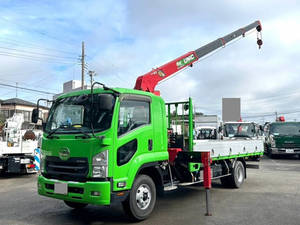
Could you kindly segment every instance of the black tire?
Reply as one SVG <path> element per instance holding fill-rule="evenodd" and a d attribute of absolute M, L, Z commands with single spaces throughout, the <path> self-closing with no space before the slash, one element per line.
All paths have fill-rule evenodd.
<path fill-rule="evenodd" d="M 88 204 L 81 203 L 68 201 L 64 200 L 64 203 L 68 206 L 75 209 L 81 209 L 87 206 Z"/>
<path fill-rule="evenodd" d="M 221 184 L 225 187 L 230 187 L 231 180 L 230 176 L 228 176 L 220 178 L 221 182 Z"/>
<path fill-rule="evenodd" d="M 226 177 L 222 177 L 221 180 L 222 185 L 226 187 L 236 188 L 240 188 L 244 182 L 245 178 L 245 168 L 242 162 L 240 161 L 236 161 L 236 162 L 231 175 Z"/>
<path fill-rule="evenodd" d="M 132 188 L 128 197 L 123 203 L 122 201 L 123 208 L 125 212 L 129 217 L 131 220 L 136 221 L 141 221 L 149 217 L 153 210 L 156 202 L 156 189 L 155 185 L 153 181 L 149 176 L 145 175 L 139 175 L 134 182 L 132 186 Z"/>
<path fill-rule="evenodd" d="M 273 156 L 272 151 L 268 146 L 267 150 L 267 154 L 270 159 L 274 158 L 274 154 Z"/>
<path fill-rule="evenodd" d="M 272 150 L 269 150 L 268 155 L 269 158 L 272 159 L 274 158 L 274 156 L 271 151 Z"/>

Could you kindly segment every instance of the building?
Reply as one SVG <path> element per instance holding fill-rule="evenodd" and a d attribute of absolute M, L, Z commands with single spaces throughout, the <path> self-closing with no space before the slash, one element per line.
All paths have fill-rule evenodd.
<path fill-rule="evenodd" d="M 222 121 L 225 122 L 231 122 L 236 121 L 236 122 L 241 120 L 241 99 L 239 98 L 222 98 Z"/>
<path fill-rule="evenodd" d="M 77 80 L 70 80 L 72 81 L 65 82 L 63 85 L 63 92 L 55 95 L 53 97 L 54 100 L 61 95 L 67 93 L 75 91 L 81 90 L 81 81 Z M 91 88 L 90 85 L 84 85 L 83 89 L 89 89 Z"/>
<path fill-rule="evenodd" d="M 216 115 L 195 115 L 195 128 L 201 127 L 205 127 L 205 126 L 209 127 L 213 127 L 218 128 L 220 124 L 220 120 L 218 116 Z"/>
<path fill-rule="evenodd" d="M 12 98 L 10 99 L 4 100 L 0 100 L 0 113 L 4 115 L 5 119 L 12 117 L 14 113 L 22 113 L 24 116 L 24 121 L 27 122 L 31 122 L 31 114 L 33 109 L 37 107 L 37 105 L 31 102 L 17 98 Z M 41 115 L 44 121 L 46 120 L 48 116 L 49 108 L 44 106 L 40 106 Z"/>

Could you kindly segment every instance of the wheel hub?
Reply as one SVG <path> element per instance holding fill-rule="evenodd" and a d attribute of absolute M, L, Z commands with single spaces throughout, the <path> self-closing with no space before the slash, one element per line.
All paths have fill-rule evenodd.
<path fill-rule="evenodd" d="M 149 207 L 151 200 L 151 195 L 150 188 L 147 184 L 143 184 L 139 186 L 136 193 L 136 200 L 138 208 L 144 210 Z"/>
<path fill-rule="evenodd" d="M 241 167 L 239 167 L 237 171 L 237 178 L 239 179 L 237 179 L 240 184 L 243 180 L 243 171 Z"/>

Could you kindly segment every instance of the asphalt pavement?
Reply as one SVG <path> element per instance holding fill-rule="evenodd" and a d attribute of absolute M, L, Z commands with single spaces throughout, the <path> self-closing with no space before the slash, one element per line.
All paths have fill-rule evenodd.
<path fill-rule="evenodd" d="M 240 189 L 233 189 L 223 188 L 218 180 L 213 182 L 213 187 L 211 191 L 212 205 L 212 216 L 205 216 L 205 192 L 203 186 L 199 185 L 187 187 L 166 193 L 164 197 L 158 197 L 156 207 L 150 218 L 138 224 L 186 225 L 193 224 L 218 224 L 227 225 L 238 224 L 253 225 L 276 224 L 281 225 L 300 224 L 300 160 L 295 157 L 288 157 L 272 159 L 266 157 L 259 162 L 250 162 L 252 169 L 247 169 L 248 177 L 243 185 Z M 43 197 L 37 195 L 36 181 L 37 175 L 24 175 L 22 176 L 4 176 L 0 177 L 0 225 L 18 225 L 33 224 L 37 225 L 60 224 L 88 224 L 92 225 L 109 224 L 129 224 L 130 222 L 124 214 L 120 205 L 114 205 L 109 207 L 89 206 L 80 210 L 73 210 L 69 208 L 61 201 Z M 260 169 L 253 169 L 259 165 Z"/>

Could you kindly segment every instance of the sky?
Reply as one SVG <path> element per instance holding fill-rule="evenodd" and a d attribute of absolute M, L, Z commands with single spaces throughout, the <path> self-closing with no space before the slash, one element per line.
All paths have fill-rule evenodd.
<path fill-rule="evenodd" d="M 296 1 L 268 0 L 239 1 L 235 0 L 223 1 L 215 1 L 143 0 L 99 0 L 59 0 L 27 1 L 0 0 L 0 83 L 48 92 L 49 94 L 37 93 L 0 85 L 0 99 L 17 97 L 34 102 L 39 98 L 52 98 L 52 93 L 61 93 L 64 82 L 74 79 L 81 80 L 81 69 L 80 65 L 81 43 L 85 41 L 86 68 L 96 72 L 95 80 L 112 87 L 133 88 L 137 77 L 180 56 L 257 20 L 261 20 L 262 26 L 263 47 L 259 50 L 256 43 L 256 32 L 252 32 L 244 38 L 238 40 L 197 63 L 191 68 L 187 69 L 157 86 L 166 102 L 186 100 L 192 96 L 197 111 L 207 114 L 221 114 L 222 97 L 234 97 L 241 98 L 242 119 L 256 122 L 274 121 L 276 111 L 288 120 L 300 120 L 299 90 L 300 76 L 300 32 L 296 32 L 300 25 L 300 3 Z M 89 83 L 89 78 L 86 72 L 85 80 Z"/>

